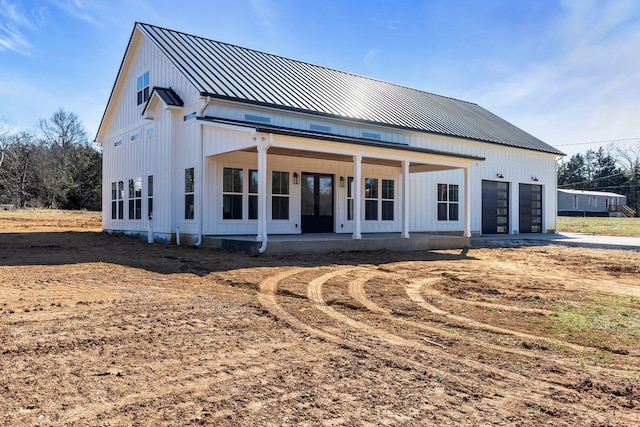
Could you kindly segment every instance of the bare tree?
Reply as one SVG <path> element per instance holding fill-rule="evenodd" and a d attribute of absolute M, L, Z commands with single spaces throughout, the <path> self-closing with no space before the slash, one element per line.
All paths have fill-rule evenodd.
<path fill-rule="evenodd" d="M 628 193 L 631 197 L 628 198 L 628 204 L 634 207 L 637 216 L 639 215 L 640 199 L 640 140 L 634 145 L 623 147 L 612 147 L 611 150 L 613 155 L 622 169 L 628 177 L 628 181 L 630 189 Z"/>
<path fill-rule="evenodd" d="M 39 152 L 40 166 L 41 187 L 44 197 L 45 206 L 55 208 L 66 205 L 68 189 L 73 186 L 73 177 L 68 174 L 73 165 L 76 148 L 89 146 L 88 136 L 80 119 L 76 114 L 60 108 L 48 119 L 39 121 L 38 128 L 43 144 L 48 150 Z"/>

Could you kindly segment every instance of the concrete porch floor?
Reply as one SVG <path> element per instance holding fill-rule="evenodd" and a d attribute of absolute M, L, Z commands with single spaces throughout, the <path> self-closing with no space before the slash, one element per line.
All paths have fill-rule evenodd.
<path fill-rule="evenodd" d="M 266 254 L 273 255 L 288 255 L 302 253 L 318 253 L 385 250 L 402 251 L 446 249 L 461 249 L 470 245 L 470 238 L 459 235 L 440 235 L 420 233 L 411 233 L 409 239 L 403 239 L 400 233 L 368 233 L 362 235 L 362 239 L 354 240 L 351 234 L 320 233 L 316 234 L 280 235 L 269 235 Z M 232 235 L 227 236 L 205 236 L 204 243 L 206 247 L 234 251 L 257 253 L 262 242 L 254 235 Z"/>

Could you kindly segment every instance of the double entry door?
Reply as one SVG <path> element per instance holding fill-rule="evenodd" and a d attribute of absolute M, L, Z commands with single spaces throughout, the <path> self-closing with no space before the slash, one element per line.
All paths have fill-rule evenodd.
<path fill-rule="evenodd" d="M 330 233 L 334 231 L 334 175 L 303 172 L 301 182 L 301 228 L 303 233 Z"/>

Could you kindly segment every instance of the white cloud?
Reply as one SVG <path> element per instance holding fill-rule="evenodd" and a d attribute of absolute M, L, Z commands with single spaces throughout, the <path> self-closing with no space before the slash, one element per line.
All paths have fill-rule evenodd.
<path fill-rule="evenodd" d="M 260 24 L 266 31 L 268 35 L 273 36 L 276 34 L 276 23 L 277 15 L 274 8 L 271 4 L 269 0 L 251 0 L 251 6 L 254 13 L 257 17 Z"/>
<path fill-rule="evenodd" d="M 374 48 L 372 48 L 365 54 L 364 59 L 364 63 L 367 68 L 371 70 L 373 67 L 375 61 L 378 54 L 378 49 Z"/>
<path fill-rule="evenodd" d="M 23 33 L 22 28 L 32 29 L 32 24 L 22 10 L 19 9 L 19 5 L 5 0 L 0 0 L 0 51 L 4 50 L 8 50 L 28 55 L 31 45 Z"/>

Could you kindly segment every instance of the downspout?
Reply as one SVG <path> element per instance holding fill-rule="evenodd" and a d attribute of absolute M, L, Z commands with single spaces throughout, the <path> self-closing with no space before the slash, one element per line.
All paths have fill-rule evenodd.
<path fill-rule="evenodd" d="M 198 239 L 194 246 L 198 247 L 203 247 L 203 216 L 204 194 L 205 194 L 204 187 L 204 178 L 205 160 L 203 154 L 203 138 L 202 123 L 197 123 L 197 137 L 199 141 L 199 152 L 201 163 L 199 178 L 200 186 L 199 209 L 198 207 L 199 220 Z M 205 100 L 204 105 L 200 111 L 198 116 L 202 117 L 211 100 L 211 96 L 207 96 Z"/>
<path fill-rule="evenodd" d="M 202 123 L 196 123 L 197 129 L 197 138 L 199 141 L 199 154 L 201 162 L 199 175 L 200 189 L 200 194 L 198 206 L 198 239 L 194 246 L 198 247 L 202 247 L 203 241 L 203 217 L 204 193 L 204 176 L 205 160 L 203 154 L 203 138 Z"/>
<path fill-rule="evenodd" d="M 266 203 L 264 203 L 265 207 L 263 210 L 263 218 L 260 219 L 262 223 L 262 244 L 258 251 L 259 254 L 263 254 L 267 248 L 267 240 L 266 213 Z M 268 142 L 264 148 L 264 159 L 263 164 L 258 164 L 259 168 L 264 168 L 264 176 L 267 176 L 266 170 L 267 164 L 266 158 L 268 149 L 272 146 L 273 142 L 273 134 L 269 132 L 269 138 Z M 266 182 L 261 184 L 261 189 L 263 189 L 263 194 L 260 194 L 260 197 L 264 197 L 266 201 L 266 191 L 267 187 Z"/>

